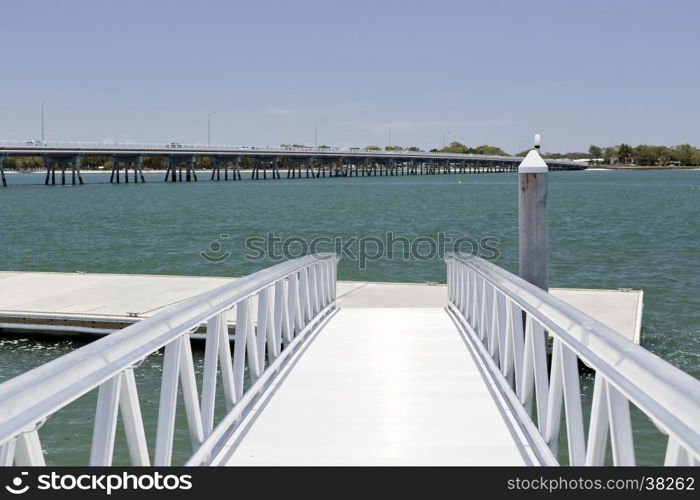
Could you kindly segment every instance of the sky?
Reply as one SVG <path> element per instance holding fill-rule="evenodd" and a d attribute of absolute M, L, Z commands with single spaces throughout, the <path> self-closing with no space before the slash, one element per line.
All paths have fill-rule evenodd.
<path fill-rule="evenodd" d="M 431 148 L 456 140 L 468 145 L 497 144 L 512 154 L 531 147 L 534 133 L 541 133 L 544 152 L 587 151 L 589 144 L 700 144 L 700 25 L 700 0 L 475 1 L 423 0 L 284 1 L 72 0 L 0 0 L 3 23 L 0 32 L 0 140 L 24 140 L 41 138 L 41 107 L 44 100 L 46 140 L 207 144 L 209 120 L 213 144 L 272 146 L 288 143 L 314 145 L 314 130 L 319 144 L 343 147 L 387 144 Z"/>

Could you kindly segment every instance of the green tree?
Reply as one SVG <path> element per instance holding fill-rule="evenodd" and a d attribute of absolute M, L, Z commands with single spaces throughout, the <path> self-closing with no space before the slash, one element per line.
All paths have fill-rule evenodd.
<path fill-rule="evenodd" d="M 369 146 L 365 147 L 365 150 L 372 151 L 380 151 L 381 149 L 380 147 L 372 145 L 373 146 Z"/>
<path fill-rule="evenodd" d="M 618 153 L 620 160 L 623 164 L 630 163 L 634 162 L 634 150 L 629 144 L 621 143 L 618 149 Z"/>
<path fill-rule="evenodd" d="M 693 153 L 693 154 L 690 161 L 690 165 L 699 166 L 700 166 L 700 149 L 696 149 Z"/>
<path fill-rule="evenodd" d="M 42 157 L 28 156 L 30 157 L 6 157 L 4 161 L 4 167 L 9 170 L 16 170 L 20 171 L 40 169 L 45 167 L 44 161 Z"/>
<path fill-rule="evenodd" d="M 420 150 L 421 149 L 415 146 L 411 146 L 407 148 L 406 147 L 406 151 L 415 152 L 419 152 Z"/>
<path fill-rule="evenodd" d="M 644 144 L 639 144 L 634 150 L 634 155 L 639 165 L 656 165 L 659 160 L 659 152 L 657 147 Z"/>
<path fill-rule="evenodd" d="M 474 153 L 472 149 L 461 143 L 456 141 L 453 141 L 447 146 L 438 151 L 449 153 L 464 154 Z"/>
<path fill-rule="evenodd" d="M 506 156 L 510 156 L 510 155 L 497 146 L 487 145 L 481 145 L 473 148 L 474 154 L 491 155 Z"/>
<path fill-rule="evenodd" d="M 690 165 L 692 161 L 693 155 L 696 149 L 689 144 L 682 144 L 674 147 L 670 152 L 670 156 L 672 160 L 680 162 L 681 165 Z"/>
<path fill-rule="evenodd" d="M 549 154 L 544 154 L 543 157 L 547 159 L 559 159 L 563 158 L 563 155 L 560 153 L 547 153 Z"/>
<path fill-rule="evenodd" d="M 148 156 L 143 158 L 142 167 L 145 170 L 161 170 L 165 168 L 165 158 L 161 157 L 154 157 Z"/>
<path fill-rule="evenodd" d="M 619 161 L 619 157 L 618 148 L 615 146 L 608 146 L 603 151 L 603 156 L 604 162 L 609 164 L 615 161 Z"/>
<path fill-rule="evenodd" d="M 86 169 L 95 169 L 98 167 L 102 167 L 106 168 L 106 165 L 110 162 L 111 158 L 108 156 L 84 156 L 81 162 L 81 168 Z"/>
<path fill-rule="evenodd" d="M 667 165 L 671 161 L 673 153 L 671 149 L 666 146 L 656 146 L 656 154 L 657 160 L 655 164 L 658 165 Z"/>
<path fill-rule="evenodd" d="M 588 150 L 591 159 L 602 158 L 603 152 L 602 148 L 598 146 L 594 145 L 591 145 Z"/>
<path fill-rule="evenodd" d="M 210 158 L 208 157 L 201 157 L 201 156 L 196 158 L 196 168 L 199 169 L 204 169 L 202 170 L 211 169 L 212 167 L 212 163 Z"/>

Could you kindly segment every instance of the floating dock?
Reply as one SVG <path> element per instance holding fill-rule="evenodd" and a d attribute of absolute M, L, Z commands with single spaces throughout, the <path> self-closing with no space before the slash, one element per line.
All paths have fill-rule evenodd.
<path fill-rule="evenodd" d="M 122 274 L 66 273 L 44 272 L 6 272 L 0 272 L 0 332 L 33 332 L 68 334 L 108 334 L 237 278 Z M 337 286 L 337 299 L 339 308 L 445 308 L 447 304 L 447 288 L 444 284 L 338 281 Z M 640 341 L 643 298 L 643 291 L 624 289 L 618 290 L 556 289 L 549 290 L 553 295 L 588 314 L 636 343 Z M 228 319 L 232 325 L 236 319 L 232 312 Z"/>

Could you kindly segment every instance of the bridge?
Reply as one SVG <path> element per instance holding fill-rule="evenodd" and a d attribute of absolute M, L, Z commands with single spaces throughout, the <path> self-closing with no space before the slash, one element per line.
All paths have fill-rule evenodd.
<path fill-rule="evenodd" d="M 392 151 L 349 148 L 265 147 L 184 145 L 179 143 L 161 144 L 113 144 L 68 142 L 0 141 L 0 174 L 3 186 L 8 186 L 3 164 L 6 158 L 26 156 L 42 157 L 46 167 L 45 184 L 55 185 L 59 174 L 59 184 L 67 184 L 66 173 L 70 176 L 70 184 L 83 184 L 81 168 L 83 158 L 87 156 L 110 157 L 112 164 L 109 183 L 129 182 L 130 171 L 133 182 L 145 182 L 143 159 L 147 157 L 165 158 L 165 181 L 182 182 L 197 181 L 198 158 L 205 158 L 210 171 L 210 180 L 242 180 L 242 160 L 247 159 L 250 179 L 280 179 L 284 175 L 288 178 L 351 177 L 506 172 L 515 172 L 522 158 L 516 157 L 417 151 Z M 570 161 L 548 160 L 550 170 L 583 170 L 586 166 Z"/>
<path fill-rule="evenodd" d="M 259 464 L 271 465 L 434 464 L 467 465 L 635 465 L 633 406 L 642 412 L 667 440 L 664 465 L 697 465 L 700 458 L 700 382 L 553 295 L 490 263 L 470 255 L 445 255 L 448 306 L 404 309 L 390 307 L 360 308 L 340 306 L 336 294 L 337 257 L 331 253 L 290 260 L 207 291 L 34 369 L 0 385 L 0 465 L 43 465 L 42 424 L 52 415 L 90 391 L 97 391 L 89 465 L 112 465 L 119 416 L 124 427 L 125 441 L 131 465 L 172 465 L 177 406 L 187 417 L 183 421 L 192 451 L 185 463 L 190 466 Z M 164 352 L 156 430 L 149 447 L 135 375 L 144 359 Z M 194 367 L 190 332 L 204 332 L 204 368 L 200 378 Z M 583 398 L 579 370 L 595 373 L 592 396 Z"/>

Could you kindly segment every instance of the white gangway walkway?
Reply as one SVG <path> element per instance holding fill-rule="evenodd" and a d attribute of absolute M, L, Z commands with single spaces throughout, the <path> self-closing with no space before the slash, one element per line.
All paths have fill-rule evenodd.
<path fill-rule="evenodd" d="M 46 465 L 42 436 L 45 421 L 91 391 L 97 391 L 88 465 L 112 466 L 115 446 L 127 446 L 130 465 L 280 465 L 512 465 L 636 465 L 635 428 L 644 417 L 656 427 L 666 444 L 664 465 L 697 465 L 700 458 L 700 382 L 582 312 L 491 263 L 471 256 L 447 255 L 447 307 L 346 307 L 336 293 L 337 256 L 325 253 L 285 262 L 200 294 L 0 384 L 0 465 Z M 161 378 L 155 425 L 146 425 L 137 376 Z M 192 344 L 195 332 L 203 332 L 204 352 L 202 372 L 195 367 Z M 142 371 L 143 360 L 162 352 L 162 371 Z M 585 395 L 579 370 L 585 366 L 593 383 Z M 125 428 L 117 440 L 117 424 Z M 632 405 L 640 411 L 632 419 Z"/>
<path fill-rule="evenodd" d="M 341 308 L 308 345 L 274 390 L 256 406 L 212 463 L 216 465 L 522 465 L 533 463 L 514 431 L 505 411 L 484 378 L 478 362 L 470 352 L 444 308 Z"/>

